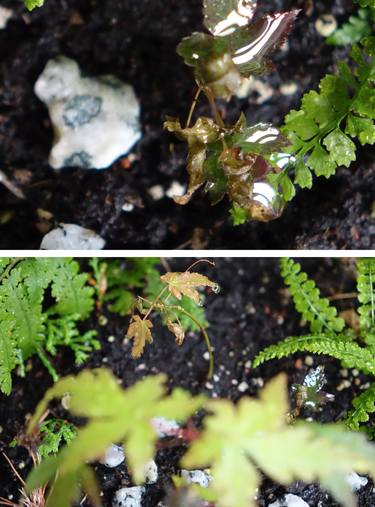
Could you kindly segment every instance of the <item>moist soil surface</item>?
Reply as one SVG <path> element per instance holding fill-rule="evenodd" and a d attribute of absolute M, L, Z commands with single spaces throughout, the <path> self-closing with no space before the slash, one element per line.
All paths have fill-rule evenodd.
<path fill-rule="evenodd" d="M 162 129 L 162 125 L 167 115 L 186 118 L 195 91 L 192 72 L 174 51 L 178 42 L 193 31 L 202 31 L 201 0 L 102 0 L 95 2 L 87 0 L 47 0 L 44 7 L 28 13 L 20 0 L 1 0 L 1 5 L 13 9 L 13 15 L 5 29 L 0 30 L 0 169 L 25 193 L 25 199 L 18 198 L 0 185 L 0 249 L 38 249 L 43 235 L 57 223 L 74 223 L 94 230 L 106 240 L 106 248 L 117 249 L 188 248 L 235 249 L 267 249 L 271 248 L 328 249 L 372 248 L 375 237 L 375 225 L 373 208 L 375 181 L 374 148 L 359 148 L 357 161 L 348 169 L 341 168 L 333 179 L 316 179 L 313 190 L 301 190 L 279 220 L 266 224 L 252 222 L 235 228 L 230 224 L 228 200 L 212 208 L 203 192 L 198 192 L 187 206 L 179 206 L 165 194 L 175 183 L 186 185 L 186 147 Z M 128 155 L 118 160 L 108 169 L 100 171 L 71 168 L 55 171 L 47 164 L 52 141 L 52 130 L 47 110 L 34 94 L 33 86 L 48 60 L 60 54 L 75 59 L 87 75 L 112 74 L 134 86 L 141 105 L 142 139 Z M 351 0 L 315 0 L 311 2 L 300 0 L 261 0 L 257 15 L 292 8 L 306 8 L 299 16 L 286 48 L 275 55 L 276 69 L 261 80 L 273 89 L 272 97 L 260 104 L 257 92 L 244 100 L 234 99 L 228 104 L 220 103 L 221 112 L 228 122 L 236 121 L 242 109 L 249 122 L 269 121 L 279 125 L 290 108 L 298 108 L 302 94 L 312 88 L 316 89 L 320 79 L 328 72 L 334 72 L 336 61 L 347 58 L 348 49 L 329 47 L 315 28 L 316 19 L 323 14 L 333 14 L 340 25 L 355 8 Z M 291 81 L 297 85 L 293 95 L 282 95 L 282 85 Z M 150 189 L 160 184 L 163 197 L 157 201 L 150 195 Z M 201 99 L 196 114 L 211 115 L 207 103 Z"/>
<path fill-rule="evenodd" d="M 266 363 L 258 369 L 251 368 L 251 361 L 259 350 L 287 336 L 306 332 L 279 275 L 277 259 L 217 259 L 215 267 L 201 265 L 200 271 L 219 283 L 222 291 L 217 295 L 210 292 L 206 298 L 207 319 L 210 323 L 209 334 L 214 348 L 215 364 L 215 377 L 207 382 L 207 361 L 204 356 L 206 349 L 200 337 L 194 334 L 188 336 L 181 347 L 177 347 L 171 334 L 155 320 L 154 343 L 147 347 L 142 359 L 132 360 L 130 353 L 131 344 L 122 340 L 129 320 L 102 310 L 109 320 L 105 326 L 98 326 L 96 316 L 85 327 L 98 329 L 102 348 L 90 356 L 87 366 L 91 368 L 105 366 L 111 369 L 125 388 L 147 375 L 163 372 L 167 374 L 170 386 L 180 386 L 194 393 L 204 393 L 209 396 L 226 398 L 236 401 L 243 395 L 255 395 L 266 382 L 279 372 L 286 372 L 290 386 L 294 383 L 301 383 L 313 366 L 324 365 L 327 384 L 323 390 L 336 396 L 334 401 L 321 407 L 318 412 L 304 411 L 301 416 L 324 422 L 337 422 L 350 408 L 353 397 L 361 392 L 361 388 L 369 379 L 355 371 L 343 370 L 338 362 L 330 358 L 300 354 L 287 359 Z M 22 428 L 27 414 L 31 413 L 51 383 L 51 379 L 37 358 L 29 362 L 27 377 L 23 379 L 14 374 L 14 386 L 10 397 L 0 396 L 0 449 L 7 454 L 22 477 L 26 476 L 32 464 L 27 452 L 23 447 L 10 448 L 9 443 Z M 304 259 L 301 265 L 317 282 L 325 297 L 355 292 L 355 266 L 351 259 L 340 260 L 324 259 L 318 260 Z M 325 507 L 338 505 L 318 486 L 295 483 L 285 489 L 265 477 L 258 498 L 259 506 L 267 506 L 287 492 L 295 494 L 304 499 L 310 507 Z M 156 507 L 171 486 L 171 475 L 178 472 L 178 462 L 186 448 L 181 446 L 159 449 L 156 459 L 159 469 L 158 483 L 146 487 L 143 506 Z M 96 464 L 94 468 L 100 481 L 104 507 L 110 507 L 115 492 L 121 487 L 131 486 L 132 482 L 124 464 L 112 469 Z M 20 484 L 1 455 L 0 460 L 0 497 L 18 499 Z M 62 376 L 78 371 L 69 352 L 61 351 L 52 363 Z M 357 494 L 359 507 L 373 507 L 375 503 L 374 483 L 370 480 Z M 169 260 L 171 270 L 183 270 L 191 264 L 189 259 Z M 339 311 L 355 307 L 354 300 L 348 299 L 335 302 Z M 67 413 L 57 403 L 51 406 L 51 416 L 66 417 Z"/>

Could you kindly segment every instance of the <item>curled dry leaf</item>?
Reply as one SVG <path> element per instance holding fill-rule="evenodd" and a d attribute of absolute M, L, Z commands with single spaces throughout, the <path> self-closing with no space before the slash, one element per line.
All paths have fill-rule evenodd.
<path fill-rule="evenodd" d="M 134 341 L 132 349 L 132 354 L 133 358 L 139 358 L 142 354 L 146 343 L 152 343 L 153 340 L 150 329 L 154 326 L 150 320 L 145 320 L 141 319 L 139 315 L 134 315 L 130 324 L 126 335 L 129 339 L 133 339 Z"/>
<path fill-rule="evenodd" d="M 198 305 L 200 301 L 199 292 L 197 291 L 197 287 L 210 287 L 214 289 L 218 286 L 216 283 L 211 281 L 205 276 L 198 273 L 186 272 L 170 272 L 161 276 L 161 280 L 168 284 L 169 290 L 173 296 L 180 300 L 184 295 L 196 302 Z"/>
<path fill-rule="evenodd" d="M 183 343 L 185 336 L 185 332 L 182 326 L 178 322 L 168 321 L 167 324 L 168 330 L 172 332 L 174 335 L 176 339 L 176 343 L 179 347 Z"/>

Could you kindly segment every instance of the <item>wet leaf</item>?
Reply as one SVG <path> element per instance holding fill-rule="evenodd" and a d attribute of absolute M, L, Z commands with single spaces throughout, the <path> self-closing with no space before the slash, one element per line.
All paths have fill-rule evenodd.
<path fill-rule="evenodd" d="M 267 123 L 258 123 L 258 124 L 245 128 L 239 133 L 237 133 L 232 136 L 234 145 L 242 148 L 243 152 L 261 155 L 271 154 L 280 150 L 289 144 L 288 140 L 284 137 L 278 129 L 271 124 Z"/>
<path fill-rule="evenodd" d="M 176 343 L 179 347 L 183 343 L 185 336 L 185 332 L 182 326 L 178 322 L 168 321 L 167 324 L 168 330 L 172 332 L 174 335 L 176 339 Z"/>
<path fill-rule="evenodd" d="M 167 284 L 171 294 L 179 300 L 185 295 L 194 301 L 199 305 L 200 299 L 199 293 L 197 290 L 198 287 L 208 287 L 215 288 L 216 284 L 203 275 L 198 273 L 188 272 L 170 272 L 161 276 L 161 280 Z"/>
<path fill-rule="evenodd" d="M 150 329 L 154 326 L 150 320 L 145 320 L 141 319 L 139 315 L 134 315 L 130 324 L 126 335 L 129 339 L 133 339 L 134 341 L 132 349 L 132 356 L 135 358 L 139 358 L 142 354 L 146 343 L 152 343 L 153 340 Z"/>
<path fill-rule="evenodd" d="M 204 24 L 211 33 L 216 36 L 225 36 L 231 33 L 239 27 L 247 25 L 254 15 L 257 4 L 257 0 L 204 0 L 203 4 L 204 20 Z"/>

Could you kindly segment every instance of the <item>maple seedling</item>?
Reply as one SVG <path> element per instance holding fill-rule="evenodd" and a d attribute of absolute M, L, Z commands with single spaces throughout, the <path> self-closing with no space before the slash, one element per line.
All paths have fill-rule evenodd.
<path fill-rule="evenodd" d="M 290 30 L 298 10 L 262 16 L 258 21 L 253 21 L 257 0 L 205 0 L 203 4 L 204 23 L 209 33 L 195 33 L 183 39 L 176 50 L 184 59 L 185 63 L 193 68 L 198 88 L 184 128 L 176 118 L 169 118 L 165 123 L 165 128 L 187 142 L 189 151 L 187 169 L 191 178 L 185 196 L 174 198 L 177 203 L 186 204 L 198 188 L 204 185 L 212 204 L 216 204 L 227 194 L 233 205 L 231 213 L 235 224 L 243 223 L 249 218 L 261 221 L 267 221 L 280 217 L 285 203 L 283 197 L 274 189 L 269 180 L 270 175 L 279 173 L 293 161 L 292 157 L 280 150 L 289 143 L 276 127 L 265 122 L 249 126 L 243 113 L 234 125 L 225 125 L 214 99 L 229 99 L 239 91 L 245 80 L 251 76 L 264 74 L 273 67 L 268 57 L 281 46 Z M 194 126 L 190 126 L 197 100 L 202 92 L 206 95 L 212 110 L 213 118 L 199 117 Z M 282 180 L 281 184 L 285 186 L 289 182 Z"/>
<path fill-rule="evenodd" d="M 186 318 L 193 322 L 200 331 L 206 343 L 209 355 L 209 364 L 208 377 L 211 378 L 213 373 L 213 353 L 210 341 L 204 325 L 194 314 L 193 309 L 190 311 L 180 303 L 183 297 L 199 306 L 203 305 L 203 300 L 197 289 L 209 286 L 216 294 L 220 289 L 218 284 L 210 280 L 204 275 L 190 271 L 194 265 L 204 260 L 195 261 L 185 272 L 169 272 L 160 276 L 161 288 L 152 300 L 139 295 L 133 306 L 133 311 L 128 329 L 126 334 L 129 339 L 133 340 L 132 355 L 135 359 L 141 356 L 147 343 L 153 343 L 152 330 L 153 324 L 150 318 L 152 312 L 158 313 L 174 336 L 178 346 L 182 345 L 185 338 Z"/>
<path fill-rule="evenodd" d="M 354 44 L 350 52 L 352 63 L 338 62 L 338 74 L 327 74 L 319 83 L 319 92 L 312 90 L 303 96 L 300 110 L 290 110 L 279 129 L 268 123 L 259 123 L 249 126 L 243 113 L 234 125 L 225 125 L 215 101 L 219 99 L 228 100 L 239 91 L 245 80 L 255 75 L 261 75 L 273 68 L 268 58 L 285 40 L 299 11 L 295 10 L 266 15 L 255 21 L 253 19 L 257 4 L 256 0 L 203 0 L 204 23 L 209 33 L 195 33 L 183 39 L 177 48 L 177 52 L 194 71 L 195 80 L 198 88 L 184 128 L 177 118 L 168 118 L 164 125 L 166 129 L 188 143 L 187 170 L 189 174 L 189 184 L 186 195 L 174 198 L 178 204 L 187 204 L 196 190 L 203 186 L 212 204 L 216 204 L 227 194 L 232 204 L 230 213 L 234 225 L 240 225 L 251 219 L 266 222 L 280 217 L 287 202 L 294 198 L 297 186 L 311 189 L 313 182 L 313 174 L 327 178 L 333 176 L 340 165 L 348 167 L 356 158 L 355 138 L 363 145 L 375 143 L 374 107 L 375 91 L 373 84 L 375 80 L 375 37 L 371 35 L 361 39 L 361 46 Z M 193 114 L 198 98 L 203 93 L 208 98 L 213 118 L 200 116 L 191 127 Z M 360 6 L 373 6 L 373 0 L 364 0 Z"/>

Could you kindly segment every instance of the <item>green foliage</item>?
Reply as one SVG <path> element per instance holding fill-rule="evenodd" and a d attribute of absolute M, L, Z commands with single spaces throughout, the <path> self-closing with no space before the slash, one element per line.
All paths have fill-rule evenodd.
<path fill-rule="evenodd" d="M 97 293 L 100 304 L 107 303 L 109 310 L 120 315 L 124 316 L 130 313 L 135 300 L 134 291 L 144 287 L 150 277 L 156 277 L 160 274 L 156 268 L 160 263 L 160 258 L 144 257 L 137 258 L 129 258 L 118 260 L 102 260 L 99 258 L 94 258 L 90 260 L 90 264 L 94 271 Z"/>
<path fill-rule="evenodd" d="M 274 379 L 261 391 L 259 400 L 243 396 L 237 405 L 227 400 L 207 400 L 201 396 L 194 397 L 180 389 L 174 389 L 167 395 L 164 376 L 149 377 L 124 391 L 109 371 L 100 368 L 62 379 L 45 394 L 30 422 L 28 432 L 33 432 L 42 414 L 51 400 L 70 392 L 70 413 L 87 420 L 86 425 L 78 430 L 76 437 L 60 450 L 57 456 L 48 457 L 29 475 L 26 486 L 28 491 L 48 482 L 49 490 L 46 507 L 68 507 L 79 498 L 79 483 L 96 507 L 100 502 L 94 474 L 87 464 L 101 456 L 113 441 L 122 441 L 126 451 L 127 461 L 135 483 L 143 483 L 145 465 L 154 455 L 157 436 L 151 422 L 154 417 L 164 417 L 184 422 L 202 407 L 210 413 L 203 419 L 203 430 L 192 442 L 181 462 L 181 466 L 193 469 L 209 466 L 212 477 L 208 490 L 192 486 L 195 492 L 219 507 L 254 507 L 256 491 L 262 480 L 259 469 L 273 480 L 285 485 L 297 480 L 309 483 L 318 481 L 345 507 L 354 507 L 355 499 L 344 477 L 353 471 L 368 474 L 375 478 L 375 449 L 362 434 L 349 432 L 337 424 L 328 425 L 300 422 L 290 426 L 287 422 L 288 406 L 286 376 L 280 375 Z"/>
<path fill-rule="evenodd" d="M 375 258 L 367 259 L 362 258 L 357 261 L 358 276 L 357 280 L 358 300 L 360 304 L 358 310 L 362 335 L 370 350 L 375 354 Z"/>
<path fill-rule="evenodd" d="M 28 10 L 33 10 L 34 8 L 43 6 L 44 2 L 44 0 L 24 0 L 24 3 Z"/>
<path fill-rule="evenodd" d="M 350 52 L 353 61 L 352 70 L 345 61 L 338 64 L 339 71 L 337 75 L 328 74 L 321 81 L 319 87 L 320 91 L 311 91 L 304 95 L 300 110 L 293 110 L 285 117 L 285 124 L 282 131 L 291 142 L 291 146 L 287 148 L 288 153 L 293 154 L 296 159 L 296 167 L 294 183 L 302 187 L 311 188 L 312 172 L 317 176 L 331 177 L 335 173 L 338 166 L 349 166 L 356 158 L 356 146 L 351 138 L 357 138 L 362 145 L 374 144 L 375 140 L 375 91 L 374 84 L 375 78 L 374 37 L 369 37 L 363 41 L 362 50 L 355 44 Z"/>
<path fill-rule="evenodd" d="M 357 14 L 350 16 L 348 22 L 345 23 L 339 28 L 326 40 L 327 44 L 338 46 L 352 45 L 361 41 L 365 37 L 371 35 L 372 31 L 371 25 L 371 21 L 375 20 L 375 11 L 372 12 L 370 9 L 359 9 Z"/>
<path fill-rule="evenodd" d="M 333 496 L 336 500 L 348 507 L 356 504 L 349 486 L 345 480 L 346 475 L 354 470 L 363 472 L 375 476 L 375 448 L 360 434 L 349 433 L 338 425 L 321 425 L 301 422 L 289 427 L 286 422 L 286 414 L 288 410 L 286 376 L 280 375 L 266 386 L 261 393 L 259 401 L 244 396 L 236 406 L 226 400 L 208 401 L 207 405 L 212 414 L 205 418 L 203 433 L 199 439 L 195 440 L 182 461 L 182 465 L 191 468 L 201 468 L 209 465 L 213 480 L 210 487 L 216 498 L 215 504 L 219 507 L 244 507 L 255 506 L 255 493 L 261 482 L 259 468 L 271 479 L 285 485 L 297 480 L 308 483 L 319 481 Z"/>
<path fill-rule="evenodd" d="M 357 281 L 359 308 L 360 335 L 356 337 L 351 329 L 344 329 L 344 321 L 337 316 L 336 309 L 329 305 L 328 300 L 321 298 L 318 290 L 313 281 L 308 279 L 306 274 L 300 271 L 300 265 L 292 260 L 283 258 L 281 262 L 281 273 L 292 295 L 296 308 L 310 325 L 312 334 L 295 337 L 289 337 L 278 343 L 270 346 L 260 352 L 253 363 L 254 367 L 272 359 L 286 357 L 298 352 L 305 351 L 317 354 L 325 354 L 340 360 L 345 367 L 355 368 L 367 374 L 375 376 L 374 346 L 375 340 L 375 288 L 374 284 L 375 264 L 374 259 L 361 259 L 357 261 L 358 276 Z M 369 421 L 369 414 L 374 412 L 375 390 L 372 384 L 369 389 L 353 400 L 354 409 L 348 415 L 348 426 L 357 429 L 361 423 Z"/>
<path fill-rule="evenodd" d="M 48 482 L 51 486 L 46 507 L 69 507 L 73 502 L 78 500 L 80 480 L 84 490 L 96 500 L 95 506 L 100 503 L 96 493 L 97 489 L 91 469 L 85 464 L 101 456 L 112 442 L 122 441 L 126 449 L 127 461 L 135 482 L 140 483 L 144 480 L 145 465 L 153 457 L 157 435 L 151 424 L 153 417 L 163 417 L 183 422 L 202 406 L 204 398 L 201 396 L 193 397 L 181 389 L 175 389 L 166 397 L 165 377 L 161 375 L 147 378 L 124 391 L 110 372 L 104 369 L 90 371 L 83 371 L 77 377 L 72 376 L 62 379 L 47 391 L 30 422 L 28 431 L 32 432 L 50 401 L 55 398 L 61 398 L 67 391 L 70 395 L 69 410 L 73 415 L 86 418 L 89 422 L 82 428 L 78 429 L 76 438 L 63 448 L 56 457 L 48 457 L 31 473 L 26 484 L 29 491 L 40 485 Z M 85 475 L 89 475 L 89 480 L 82 480 Z"/>
<path fill-rule="evenodd" d="M 248 221 L 249 217 L 248 211 L 235 203 L 234 203 L 231 208 L 230 213 L 233 225 L 235 226 L 242 225 Z"/>
<path fill-rule="evenodd" d="M 86 358 L 85 354 L 99 345 L 94 338 L 94 332 L 90 331 L 81 336 L 77 328 L 77 322 L 88 317 L 94 305 L 92 288 L 87 286 L 87 275 L 79 272 L 79 264 L 71 259 L 66 258 L 43 258 L 29 259 L 1 259 L 0 292 L 0 388 L 3 393 L 9 394 L 11 390 L 11 373 L 18 365 L 24 373 L 24 360 L 36 353 L 55 379 L 57 375 L 45 353 L 45 350 L 55 356 L 57 346 L 64 345 L 72 348 L 76 355 L 77 364 Z"/>
<path fill-rule="evenodd" d="M 41 442 L 38 446 L 38 452 L 42 458 L 45 458 L 51 454 L 57 454 L 63 444 L 68 444 L 76 437 L 77 431 L 75 426 L 67 421 L 53 418 L 42 423 L 39 428 L 41 438 Z"/>
<path fill-rule="evenodd" d="M 345 325 L 344 319 L 337 317 L 337 311 L 335 307 L 331 306 L 328 300 L 320 296 L 320 292 L 313 281 L 309 279 L 306 273 L 301 271 L 301 265 L 288 258 L 281 258 L 280 265 L 281 274 L 293 298 L 294 303 L 297 310 L 302 316 L 304 320 L 310 323 L 310 329 L 312 333 L 330 332 L 333 333 L 341 332 Z"/>

